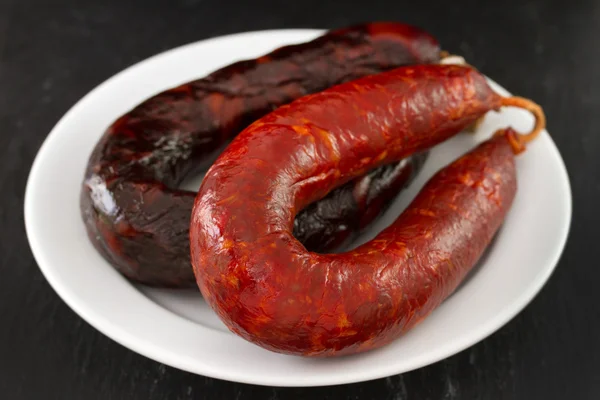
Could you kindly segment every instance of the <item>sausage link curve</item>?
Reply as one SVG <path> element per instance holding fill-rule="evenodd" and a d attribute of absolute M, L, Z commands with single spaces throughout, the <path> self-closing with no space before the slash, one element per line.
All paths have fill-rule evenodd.
<path fill-rule="evenodd" d="M 328 356 L 350 354 L 380 347 L 399 337 L 438 306 L 454 290 L 482 254 L 510 208 L 516 188 L 513 146 L 515 135 L 499 134 L 435 175 L 398 219 L 371 241 L 343 254 L 319 254 L 309 251 L 291 234 L 295 214 L 333 189 L 373 168 L 429 148 L 456 134 L 489 111 L 517 103 L 497 95 L 481 74 L 471 67 L 451 65 L 417 65 L 370 76 L 302 98 L 263 117 L 238 135 L 210 168 L 196 198 L 190 229 L 192 260 L 199 288 L 207 302 L 232 332 L 264 348 L 281 353 L 306 356 Z"/>

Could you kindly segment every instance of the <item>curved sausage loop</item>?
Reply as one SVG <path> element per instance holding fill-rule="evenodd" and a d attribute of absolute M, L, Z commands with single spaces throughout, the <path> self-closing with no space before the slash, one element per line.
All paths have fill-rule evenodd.
<path fill-rule="evenodd" d="M 329 356 L 355 353 L 383 346 L 401 335 L 434 310 L 458 285 L 475 264 L 501 224 L 516 193 L 516 174 L 511 136 L 520 137 L 509 129 L 485 142 L 437 173 L 424 187 L 407 209 L 373 240 L 342 254 L 318 254 L 307 251 L 293 236 L 291 229 L 296 213 L 337 186 L 374 167 L 429 148 L 453 136 L 489 111 L 511 104 L 535 111 L 537 126 L 524 140 L 531 140 L 544 126 L 543 112 L 529 102 L 502 98 L 489 87 L 484 77 L 471 67 L 450 65 L 423 65 L 406 67 L 343 84 L 283 106 L 248 127 L 229 146 L 208 171 L 195 202 L 190 229 L 192 260 L 199 288 L 209 304 L 232 332 L 266 349 L 282 353 L 309 356 Z"/>

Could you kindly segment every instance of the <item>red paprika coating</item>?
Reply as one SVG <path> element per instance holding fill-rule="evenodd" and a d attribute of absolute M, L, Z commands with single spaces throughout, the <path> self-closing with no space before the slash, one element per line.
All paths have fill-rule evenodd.
<path fill-rule="evenodd" d="M 511 149 L 504 138 L 493 139 L 437 174 L 396 221 L 371 241 L 351 251 L 339 254 L 318 254 L 307 251 L 292 235 L 291 229 L 296 213 L 334 188 L 369 169 L 429 148 L 457 133 L 490 110 L 499 108 L 502 99 L 492 91 L 481 74 L 469 67 L 419 65 L 364 78 L 298 100 L 271 113 L 248 127 L 234 140 L 209 169 L 196 199 L 190 230 L 192 262 L 202 295 L 231 331 L 264 348 L 282 353 L 310 356 L 328 356 L 355 353 L 381 346 L 392 341 L 426 315 L 451 293 L 481 255 L 507 212 L 515 192 L 514 166 Z"/>
<path fill-rule="evenodd" d="M 195 281 L 189 258 L 189 221 L 196 193 L 176 189 L 185 178 L 203 170 L 225 144 L 250 123 L 274 109 L 306 94 L 320 91 L 332 85 L 406 64 L 437 62 L 440 51 L 437 41 L 425 32 L 405 24 L 381 22 L 356 26 L 332 31 L 308 43 L 283 47 L 257 59 L 241 61 L 218 70 L 206 77 L 157 94 L 136 107 L 113 123 L 100 140 L 90 157 L 81 193 L 81 211 L 90 239 L 101 254 L 122 273 L 131 279 L 149 285 L 175 287 L 193 286 Z M 317 207 L 307 211 L 297 224 L 297 232 L 313 250 L 330 250 L 350 238 L 352 233 L 378 216 L 421 167 L 425 154 L 415 158 L 409 156 L 403 166 L 387 166 L 363 178 L 333 194 L 327 203 L 330 207 Z M 363 197 L 354 188 L 363 188 Z M 366 193 L 371 200 L 366 202 Z"/>

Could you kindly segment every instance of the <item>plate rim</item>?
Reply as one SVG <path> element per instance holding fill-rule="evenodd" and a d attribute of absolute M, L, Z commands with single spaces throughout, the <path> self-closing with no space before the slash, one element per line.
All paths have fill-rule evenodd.
<path fill-rule="evenodd" d="M 500 329 L 527 307 L 547 282 L 556 269 L 567 244 L 572 222 L 572 189 L 566 165 L 554 141 L 550 136 L 552 157 L 556 159 L 562 176 L 561 182 L 565 185 L 564 198 L 565 204 L 566 222 L 560 234 L 560 246 L 556 247 L 551 257 L 550 268 L 544 268 L 536 279 L 520 295 L 504 306 L 503 310 L 477 329 L 462 335 L 459 340 L 449 341 L 444 345 L 438 347 L 438 351 L 429 353 L 430 357 L 423 357 L 412 368 L 399 371 L 391 366 L 381 366 L 371 371 L 349 373 L 342 379 L 328 379 L 324 377 L 307 379 L 292 376 L 284 379 L 266 377 L 256 380 L 242 375 L 198 365 L 198 360 L 194 359 L 193 366 L 169 355 L 169 350 L 156 351 L 155 346 L 146 344 L 138 338 L 130 337 L 128 332 L 124 329 L 115 328 L 110 322 L 100 322 L 104 319 L 98 312 L 94 313 L 91 306 L 84 306 L 85 300 L 74 298 L 72 294 L 52 272 L 52 267 L 47 265 L 43 255 L 42 245 L 33 233 L 32 211 L 35 206 L 35 200 L 31 195 L 36 178 L 40 173 L 43 160 L 51 147 L 53 138 L 80 108 L 84 107 L 88 99 L 93 97 L 114 81 L 140 67 L 175 52 L 184 52 L 197 45 L 224 40 L 234 40 L 239 37 L 259 34 L 301 34 L 310 35 L 322 33 L 322 29 L 269 29 L 239 32 L 191 42 L 163 51 L 137 62 L 112 75 L 94 87 L 72 105 L 57 121 L 44 140 L 37 152 L 28 175 L 25 191 L 24 208 L 24 221 L 27 238 L 34 258 L 43 275 L 53 289 L 66 304 L 81 318 L 105 336 L 127 348 L 143 356 L 178 369 L 218 379 L 255 385 L 288 387 L 324 386 L 368 381 L 414 370 L 448 358 L 478 343 Z M 508 94 L 504 88 L 488 78 L 496 86 Z"/>

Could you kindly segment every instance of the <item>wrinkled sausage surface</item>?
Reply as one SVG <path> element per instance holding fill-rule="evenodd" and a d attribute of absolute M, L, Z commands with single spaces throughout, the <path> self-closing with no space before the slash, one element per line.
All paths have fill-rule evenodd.
<path fill-rule="evenodd" d="M 90 239 L 101 254 L 122 273 L 133 280 L 150 285 L 176 287 L 195 285 L 189 257 L 189 221 L 195 193 L 176 189 L 184 179 L 203 170 L 228 141 L 249 124 L 273 109 L 309 93 L 317 92 L 333 85 L 407 64 L 437 62 L 440 50 L 437 41 L 425 32 L 404 24 L 381 22 L 334 30 L 308 43 L 283 47 L 257 59 L 241 61 L 218 70 L 206 77 L 160 93 L 145 101 L 114 122 L 103 135 L 90 157 L 81 192 L 81 211 Z M 342 189 L 320 205 L 306 211 L 295 225 L 295 231 L 312 250 L 327 251 L 348 240 L 352 232 L 370 222 L 382 212 L 401 188 L 408 184 L 427 156 L 423 153 L 415 157 L 409 156 L 402 164 L 386 165 Z"/>
<path fill-rule="evenodd" d="M 421 65 L 402 68 L 343 84 L 293 102 L 256 121 L 233 140 L 208 171 L 195 202 L 190 229 L 192 263 L 202 295 L 232 332 L 266 349 L 282 353 L 309 356 L 328 356 L 355 353 L 382 346 L 397 338 L 441 303 L 455 288 L 479 258 L 504 218 L 515 193 L 515 175 L 512 151 L 505 137 L 497 136 L 436 174 L 399 218 L 372 241 L 341 254 L 318 254 L 307 250 L 292 234 L 294 215 L 335 188 L 374 167 L 394 161 L 437 144 L 458 133 L 488 111 L 499 108 L 502 100 L 487 84 L 484 77 L 473 68 L 460 66 Z"/>

